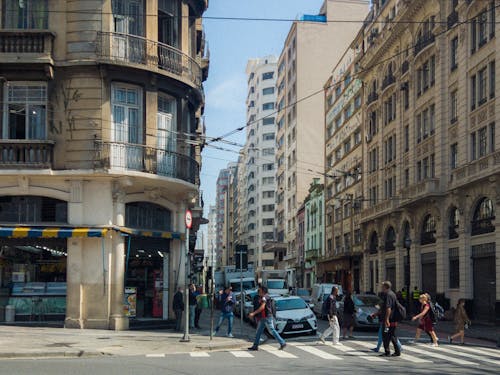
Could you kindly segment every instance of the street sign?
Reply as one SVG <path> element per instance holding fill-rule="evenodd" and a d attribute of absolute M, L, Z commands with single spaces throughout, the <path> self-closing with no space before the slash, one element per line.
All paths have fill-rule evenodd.
<path fill-rule="evenodd" d="M 248 246 L 246 245 L 236 245 L 235 250 L 235 257 L 236 269 L 239 270 L 246 270 L 248 267 Z"/>
<path fill-rule="evenodd" d="M 186 228 L 191 229 L 192 227 L 193 220 L 192 219 L 192 214 L 190 210 L 187 210 L 185 214 L 185 222 Z"/>

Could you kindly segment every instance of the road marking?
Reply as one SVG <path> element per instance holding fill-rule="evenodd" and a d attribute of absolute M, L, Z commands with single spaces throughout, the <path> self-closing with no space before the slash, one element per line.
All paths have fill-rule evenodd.
<path fill-rule="evenodd" d="M 425 359 L 415 357 L 402 353 L 400 357 L 399 358 L 415 363 L 433 363 L 432 361 Z M 361 341 L 356 341 L 355 343 L 366 348 L 372 349 L 373 348 L 373 344 Z M 406 347 L 403 347 L 403 351 L 404 349 Z"/>
<path fill-rule="evenodd" d="M 196 358 L 203 358 L 210 357 L 210 355 L 206 352 L 191 352 L 190 355 L 191 357 Z"/>
<path fill-rule="evenodd" d="M 260 348 L 265 351 L 276 356 L 276 357 L 283 358 L 293 359 L 298 358 L 298 357 L 288 352 L 282 350 L 278 350 L 278 349 L 269 345 L 262 345 L 258 348 Z"/>
<path fill-rule="evenodd" d="M 326 345 L 330 347 L 343 352 L 349 355 L 356 356 L 360 357 L 367 360 L 367 361 L 378 362 L 386 362 L 387 360 L 383 358 L 376 356 L 370 356 L 365 353 L 356 350 L 352 348 L 341 343 L 336 344 L 336 345 L 328 343 Z"/>
<path fill-rule="evenodd" d="M 165 356 L 164 352 L 159 354 L 146 354 L 146 357 L 149 358 L 164 358 Z"/>
<path fill-rule="evenodd" d="M 466 346 L 460 346 L 460 350 L 468 351 L 471 352 L 475 353 L 484 354 L 491 356 L 499 357 L 500 355 L 500 350 L 495 349 L 491 348 L 477 347 L 473 348 Z"/>
<path fill-rule="evenodd" d="M 300 349 L 310 354 L 312 354 L 320 358 L 328 360 L 342 360 L 342 358 L 326 352 L 319 349 L 315 347 L 305 345 L 297 343 L 292 343 L 291 345 Z"/>
<path fill-rule="evenodd" d="M 460 357 L 464 357 L 473 359 L 485 362 L 491 363 L 496 365 L 500 365 L 500 360 L 497 360 L 486 358 L 482 356 L 477 355 L 468 353 L 466 353 L 457 348 L 459 350 L 455 350 L 447 347 L 439 346 L 438 349 L 440 351 L 456 355 Z M 483 354 L 484 356 L 484 353 L 480 353 Z"/>
<path fill-rule="evenodd" d="M 434 347 L 430 347 L 431 350 L 426 350 L 418 349 L 414 347 L 407 345 L 404 349 L 405 351 L 409 351 L 417 353 L 422 354 L 425 356 L 432 357 L 450 362 L 461 365 L 471 365 L 475 366 L 478 365 L 477 363 L 450 357 L 446 355 L 440 354 L 436 352 L 436 349 L 439 349 L 439 347 L 435 348 Z"/>
<path fill-rule="evenodd" d="M 238 358 L 254 358 L 254 357 L 251 353 L 244 351 L 230 351 L 230 353 L 234 356 Z"/>

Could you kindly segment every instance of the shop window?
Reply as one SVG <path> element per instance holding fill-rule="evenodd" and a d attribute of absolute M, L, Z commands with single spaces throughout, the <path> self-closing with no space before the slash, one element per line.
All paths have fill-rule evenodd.
<path fill-rule="evenodd" d="M 0 198 L 0 222 L 9 223 L 67 223 L 67 202 L 51 198 L 36 196 L 5 196 Z"/>
<path fill-rule="evenodd" d="M 161 206 L 147 202 L 134 202 L 126 204 L 126 209 L 125 224 L 127 227 L 134 228 L 154 230 L 165 231 L 171 230 L 171 212 L 167 209 Z"/>
<path fill-rule="evenodd" d="M 483 198 L 477 205 L 474 212 L 472 224 L 472 229 L 471 233 L 473 236 L 488 233 L 495 231 L 495 227 L 493 222 L 495 218 L 493 203 L 490 198 Z"/>
<path fill-rule="evenodd" d="M 424 219 L 421 234 L 421 245 L 423 245 L 432 244 L 436 242 L 436 223 L 435 218 L 431 215 L 427 215 Z"/>

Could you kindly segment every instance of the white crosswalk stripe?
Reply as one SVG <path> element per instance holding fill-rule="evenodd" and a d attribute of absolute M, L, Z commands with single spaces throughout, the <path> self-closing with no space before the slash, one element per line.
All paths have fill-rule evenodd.
<path fill-rule="evenodd" d="M 315 347 L 301 344 L 297 343 L 298 344 L 290 344 L 293 346 L 299 348 L 299 349 L 308 353 L 316 356 L 323 359 L 330 360 L 342 360 L 342 358 L 326 352 L 319 349 Z"/>
<path fill-rule="evenodd" d="M 456 358 L 451 357 L 448 355 L 438 353 L 438 350 L 432 350 L 435 349 L 440 349 L 438 348 L 429 347 L 429 350 L 424 350 L 420 348 L 415 348 L 417 347 L 407 345 L 403 350 L 421 354 L 427 357 L 431 357 L 443 360 L 457 364 L 462 365 L 477 365 L 477 363 L 472 362 Z"/>
<path fill-rule="evenodd" d="M 352 356 L 355 356 L 360 357 L 367 360 L 367 361 L 378 362 L 383 362 L 387 361 L 387 360 L 378 356 L 371 356 L 366 353 L 361 352 L 354 349 L 341 343 L 339 343 L 335 345 L 327 343 L 326 345 L 339 351 L 343 352 Z"/>
<path fill-rule="evenodd" d="M 276 348 L 272 346 L 268 345 L 261 345 L 259 348 L 277 357 L 282 358 L 293 359 L 298 358 L 298 357 L 290 353 L 283 350 L 279 350 Z"/>
<path fill-rule="evenodd" d="M 190 355 L 191 357 L 196 358 L 203 358 L 210 357 L 210 355 L 206 352 L 191 352 Z"/>
<path fill-rule="evenodd" d="M 500 350 L 488 348 L 480 347 L 473 348 L 466 346 L 460 346 L 460 350 L 467 351 L 474 353 L 477 353 L 482 355 L 486 355 L 493 356 L 497 358 L 500 358 Z"/>
<path fill-rule="evenodd" d="M 254 355 L 246 351 L 230 351 L 230 353 L 234 356 L 238 358 L 254 358 Z"/>
<path fill-rule="evenodd" d="M 483 356 L 468 353 L 460 349 L 462 349 L 463 348 L 452 349 L 448 347 L 442 345 L 440 346 L 439 346 L 437 350 L 441 352 L 444 352 L 462 357 L 468 358 L 485 362 L 491 363 L 500 366 L 500 360 L 489 359 L 483 355 Z"/>
<path fill-rule="evenodd" d="M 402 353 L 400 357 L 401 359 L 406 360 L 410 362 L 417 363 L 434 363 L 430 360 L 416 357 Z M 373 348 L 374 344 L 366 342 L 360 341 L 355 341 L 356 345 L 359 345 L 369 349 Z"/>

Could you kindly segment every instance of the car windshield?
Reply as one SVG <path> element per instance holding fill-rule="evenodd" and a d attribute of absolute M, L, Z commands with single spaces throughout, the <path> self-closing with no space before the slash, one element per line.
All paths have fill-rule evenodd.
<path fill-rule="evenodd" d="M 330 295 L 329 293 L 325 294 L 323 296 L 323 301 L 326 301 Z"/>
<path fill-rule="evenodd" d="M 271 281 L 267 281 L 267 285 L 268 289 L 285 289 L 285 281 L 283 280 L 273 280 Z"/>
<path fill-rule="evenodd" d="M 281 311 L 303 309 L 307 308 L 307 306 L 305 302 L 301 299 L 295 298 L 291 299 L 287 299 L 281 300 L 276 301 L 276 311 Z"/>
<path fill-rule="evenodd" d="M 244 281 L 243 284 L 243 290 L 247 290 L 255 288 L 255 285 L 253 281 Z M 232 291 L 235 292 L 239 292 L 241 291 L 240 286 L 240 282 L 233 282 L 235 283 L 231 283 Z"/>
<path fill-rule="evenodd" d="M 309 297 L 310 295 L 309 291 L 306 289 L 297 289 L 297 296 L 303 296 L 301 297 L 305 296 Z"/>
<path fill-rule="evenodd" d="M 374 296 L 354 296 L 353 298 L 355 305 L 360 306 L 374 306 L 381 303 L 382 302 L 378 297 Z"/>

